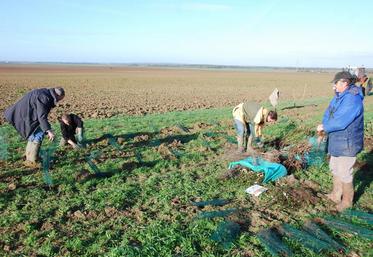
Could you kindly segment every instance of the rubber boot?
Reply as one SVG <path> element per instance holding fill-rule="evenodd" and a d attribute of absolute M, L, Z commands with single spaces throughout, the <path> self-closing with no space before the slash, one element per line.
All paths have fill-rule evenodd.
<path fill-rule="evenodd" d="M 250 135 L 247 140 L 246 151 L 249 152 L 253 152 L 254 150 L 252 147 L 252 145 L 253 137 Z"/>
<path fill-rule="evenodd" d="M 38 163 L 38 157 L 40 146 L 41 144 L 38 142 L 34 142 L 28 141 L 27 148 L 25 149 L 29 149 L 28 156 L 26 156 L 25 166 L 32 168 L 40 168 L 40 163 Z"/>
<path fill-rule="evenodd" d="M 237 143 L 238 141 L 237 146 L 237 152 L 241 153 L 245 152 L 244 144 L 244 140 L 243 137 L 237 137 Z"/>
<path fill-rule="evenodd" d="M 352 207 L 353 203 L 354 192 L 353 183 L 351 182 L 349 183 L 342 183 L 343 186 L 342 187 L 343 191 L 342 196 L 342 200 L 336 207 L 339 212 L 341 212 L 346 209 Z"/>
<path fill-rule="evenodd" d="M 25 160 L 28 160 L 30 158 L 30 154 L 32 146 L 30 145 L 33 144 L 29 141 L 28 141 L 26 146 L 25 155 Z"/>
<path fill-rule="evenodd" d="M 342 194 L 342 183 L 338 177 L 334 176 L 333 177 L 333 187 L 332 192 L 326 195 L 326 197 L 335 203 L 338 204 L 341 202 Z"/>
<path fill-rule="evenodd" d="M 67 141 L 63 138 L 61 138 L 59 145 L 59 147 L 62 147 L 66 145 Z"/>

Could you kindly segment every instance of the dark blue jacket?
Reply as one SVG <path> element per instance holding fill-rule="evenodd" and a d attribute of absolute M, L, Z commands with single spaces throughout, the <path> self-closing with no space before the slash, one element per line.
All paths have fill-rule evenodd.
<path fill-rule="evenodd" d="M 324 129 L 328 134 L 328 151 L 331 156 L 348 156 L 353 157 L 363 149 L 364 133 L 364 123 L 363 112 L 364 114 L 363 101 L 364 98 L 361 89 L 351 84 L 343 93 L 336 93 L 336 96 L 332 100 L 323 117 L 323 125 Z"/>
<path fill-rule="evenodd" d="M 24 139 L 27 139 L 39 126 L 45 132 L 51 129 L 50 123 L 48 121 L 48 115 L 51 109 L 56 106 L 57 101 L 56 96 L 53 89 L 41 88 L 43 89 L 35 89 L 29 92 L 18 101 L 12 106 L 5 110 L 5 118 L 9 123 L 15 127 L 15 128 Z"/>

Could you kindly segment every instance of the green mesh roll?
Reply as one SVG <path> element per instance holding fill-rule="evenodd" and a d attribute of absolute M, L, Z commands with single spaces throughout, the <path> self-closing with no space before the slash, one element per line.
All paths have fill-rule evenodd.
<path fill-rule="evenodd" d="M 322 220 L 327 226 L 352 234 L 363 237 L 369 239 L 373 239 L 373 231 L 369 229 L 353 224 L 350 223 L 342 220 L 330 217 L 326 217 Z"/>
<path fill-rule="evenodd" d="M 203 212 L 198 215 L 197 218 L 206 218 L 208 219 L 220 217 L 224 217 L 228 216 L 233 213 L 237 211 L 237 209 L 236 208 L 232 208 L 230 209 L 218 211 Z"/>
<path fill-rule="evenodd" d="M 207 205 L 218 206 L 222 206 L 228 203 L 229 203 L 229 201 L 224 199 L 214 199 L 212 200 L 196 202 L 193 202 L 192 205 L 200 207 L 209 206 Z"/>
<path fill-rule="evenodd" d="M 263 230 L 259 232 L 256 236 L 268 252 L 273 256 L 293 256 L 293 254 L 289 247 L 283 243 L 281 238 L 277 233 L 270 229 L 266 229 L 268 230 Z"/>
<path fill-rule="evenodd" d="M 373 214 L 368 213 L 356 210 L 352 210 L 348 209 L 349 210 L 345 210 L 341 215 L 343 216 L 351 219 L 353 217 L 357 218 L 364 221 L 365 222 L 371 225 L 373 225 Z"/>
<path fill-rule="evenodd" d="M 210 238 L 214 241 L 220 243 L 225 249 L 229 249 L 232 245 L 235 239 L 239 236 L 240 232 L 240 225 L 234 222 L 228 221 L 223 221 L 225 222 L 221 222 L 216 230 L 211 236 Z"/>
<path fill-rule="evenodd" d="M 337 242 L 325 232 L 316 224 L 312 222 L 308 221 L 310 222 L 305 223 L 303 227 L 303 230 L 310 234 L 310 235 L 315 237 L 318 239 L 328 243 L 328 244 L 336 250 L 340 252 L 348 252 L 348 249 L 342 245 Z"/>
<path fill-rule="evenodd" d="M 296 228 L 292 226 L 287 224 L 283 224 L 282 226 L 281 224 L 281 229 L 287 237 L 297 241 L 307 248 L 311 249 L 312 250 L 317 253 L 319 253 L 322 251 L 330 250 L 331 249 L 331 245 L 327 242 L 320 240 L 317 238 L 304 231 L 296 229 Z"/>

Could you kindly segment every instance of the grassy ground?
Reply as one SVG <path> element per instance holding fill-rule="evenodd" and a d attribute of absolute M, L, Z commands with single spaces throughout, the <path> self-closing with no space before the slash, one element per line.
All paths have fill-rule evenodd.
<path fill-rule="evenodd" d="M 2 165 L 0 176 L 0 254 L 4 256 L 96 256 L 100 255 L 111 256 L 270 256 L 254 235 L 260 230 L 286 222 L 298 227 L 306 220 L 332 212 L 333 208 L 320 194 L 329 190 L 331 186 L 331 177 L 326 163 L 320 166 L 293 171 L 294 180 L 284 179 L 278 182 L 265 185 L 269 190 L 257 198 L 249 196 L 243 191 L 249 186 L 262 180 L 260 175 L 243 171 L 236 177 L 229 179 L 221 179 L 221 175 L 226 172 L 235 135 L 231 119 L 230 108 L 225 108 L 128 117 L 119 117 L 102 120 L 85 120 L 86 136 L 92 142 L 87 148 L 76 151 L 65 148 L 57 148 L 50 174 L 53 180 L 53 186 L 49 187 L 45 185 L 42 171 L 26 169 L 21 165 L 25 142 L 20 141 L 14 130 L 8 126 L 2 126 L 1 130 L 8 144 L 8 159 Z M 314 129 L 321 118 L 321 112 L 315 111 L 305 119 L 299 119 L 295 113 L 307 108 L 307 104 L 317 103 L 321 106 L 327 105 L 328 98 L 312 99 L 301 107 L 290 102 L 282 104 L 283 114 L 276 125 L 266 128 L 267 142 L 279 138 L 283 144 L 295 145 L 304 143 L 306 139 L 314 134 Z M 373 212 L 372 155 L 370 148 L 359 155 L 359 166 L 356 174 L 355 189 L 357 193 L 355 208 Z M 231 246 L 224 247 L 210 238 L 224 218 L 198 219 L 199 214 L 208 211 L 224 210 L 237 207 L 238 212 L 225 219 L 239 223 L 242 230 Z M 333 230 L 328 230 L 329 234 L 362 256 L 372 256 L 372 243 L 364 238 Z M 297 256 L 341 256 L 341 254 L 316 254 L 290 239 L 286 240 Z M 218 198 L 229 200 L 227 205 L 219 207 L 195 207 L 191 202 L 215 199 Z M 102 174 L 94 175 L 86 160 L 93 152 L 97 156 L 94 162 Z M 372 105 L 366 105 L 365 124 L 373 122 Z M 113 134 L 117 144 L 113 143 L 105 134 Z M 372 137 L 372 129 L 367 125 L 366 136 Z M 53 148 L 53 144 L 45 144 L 44 149 Z"/>

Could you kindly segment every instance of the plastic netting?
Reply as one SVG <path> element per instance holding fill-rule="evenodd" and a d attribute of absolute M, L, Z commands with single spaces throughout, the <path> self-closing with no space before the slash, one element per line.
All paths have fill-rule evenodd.
<path fill-rule="evenodd" d="M 237 209 L 235 208 L 231 208 L 229 209 L 217 211 L 202 212 L 196 217 L 199 218 L 206 218 L 208 219 L 220 217 L 225 217 L 230 215 L 237 211 Z"/>
<path fill-rule="evenodd" d="M 288 237 L 299 242 L 304 246 L 314 251 L 315 252 L 319 253 L 322 251 L 329 250 L 332 246 L 327 242 L 321 240 L 304 231 L 296 229 L 296 228 L 292 226 L 287 224 L 283 224 L 282 226 L 281 224 L 281 229 L 287 237 Z"/>
<path fill-rule="evenodd" d="M 305 231 L 314 237 L 318 239 L 328 243 L 332 249 L 333 248 L 340 252 L 346 252 L 348 251 L 346 247 L 345 247 L 341 244 L 337 242 L 325 232 L 316 224 L 313 222 L 309 221 L 304 224 L 303 229 Z"/>
<path fill-rule="evenodd" d="M 373 214 L 368 213 L 356 210 L 345 210 L 341 215 L 343 216 L 351 219 L 353 217 L 357 218 L 364 221 L 365 222 L 371 225 L 373 225 Z"/>
<path fill-rule="evenodd" d="M 109 134 L 107 136 L 108 140 L 108 143 L 116 149 L 120 151 L 122 150 L 121 147 L 117 142 L 116 136 L 115 138 L 113 135 Z"/>
<path fill-rule="evenodd" d="M 239 236 L 241 230 L 240 225 L 234 222 L 230 221 L 224 221 L 219 224 L 219 225 L 216 230 L 211 236 L 210 238 L 214 241 L 219 243 L 226 249 L 230 248 L 233 244 L 234 240 Z"/>
<path fill-rule="evenodd" d="M 93 151 L 89 156 L 85 158 L 86 162 L 87 162 L 89 167 L 93 172 L 95 174 L 100 174 L 101 172 L 100 170 L 94 162 L 93 164 L 93 161 L 94 159 L 99 157 L 101 154 L 101 152 L 99 151 Z"/>
<path fill-rule="evenodd" d="M 0 160 L 7 160 L 8 156 L 8 149 L 7 134 L 4 128 L 0 128 Z"/>
<path fill-rule="evenodd" d="M 224 199 L 212 199 L 212 200 L 196 202 L 191 203 L 195 206 L 202 207 L 210 205 L 215 206 L 222 206 L 228 203 L 229 203 L 229 201 Z"/>
<path fill-rule="evenodd" d="M 190 131 L 187 127 L 180 123 L 177 123 L 176 126 L 178 128 L 183 132 L 185 133 L 189 133 Z"/>
<path fill-rule="evenodd" d="M 267 229 L 261 231 L 256 235 L 259 240 L 261 243 L 269 253 L 273 256 L 293 256 L 293 254 L 289 247 L 283 243 L 281 237 L 276 232 L 271 229 Z"/>
<path fill-rule="evenodd" d="M 326 217 L 324 218 L 323 219 L 323 223 L 332 228 L 338 229 L 348 233 L 356 235 L 369 239 L 373 239 L 373 230 L 368 229 L 342 220 L 330 217 Z"/>
<path fill-rule="evenodd" d="M 327 144 L 326 138 L 323 139 L 319 141 L 316 137 L 310 137 L 308 141 L 309 145 L 311 145 L 311 149 L 308 153 L 304 154 L 304 160 L 306 165 L 309 166 L 321 166 L 325 161 L 326 150 Z"/>
<path fill-rule="evenodd" d="M 46 148 L 40 150 L 40 156 L 42 160 L 42 167 L 43 177 L 45 182 L 48 186 L 52 186 L 53 185 L 53 181 L 49 173 L 50 167 L 51 162 L 53 158 L 53 154 L 57 148 L 58 147 L 54 144 L 52 144 L 52 145 Z"/>

